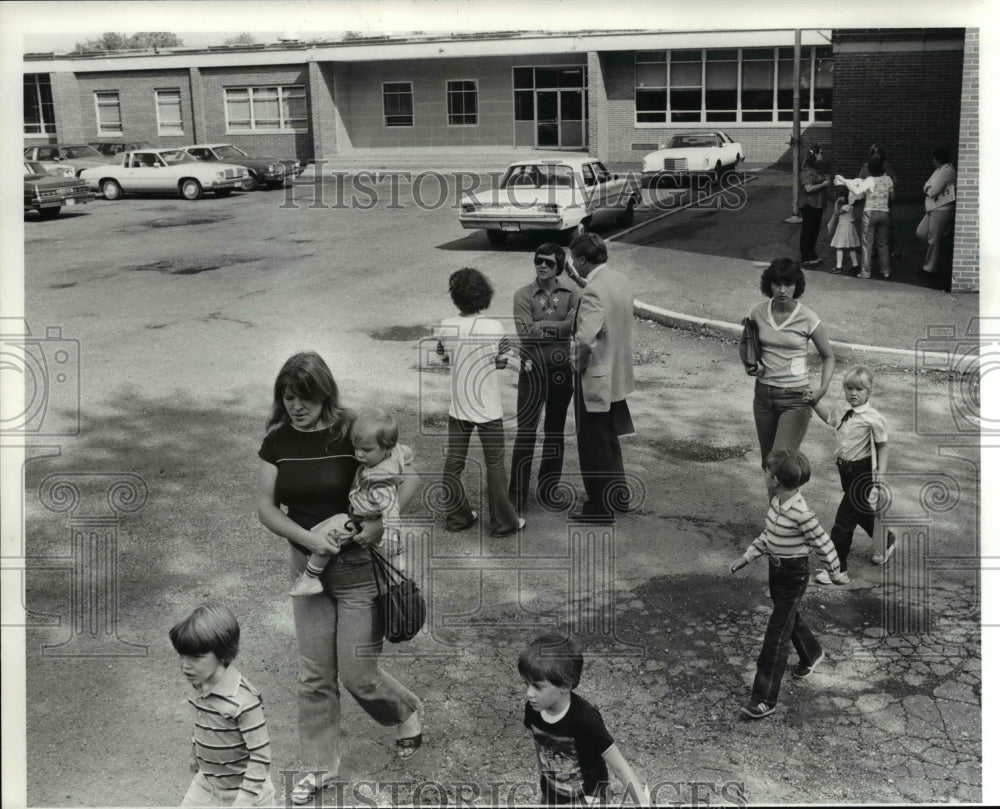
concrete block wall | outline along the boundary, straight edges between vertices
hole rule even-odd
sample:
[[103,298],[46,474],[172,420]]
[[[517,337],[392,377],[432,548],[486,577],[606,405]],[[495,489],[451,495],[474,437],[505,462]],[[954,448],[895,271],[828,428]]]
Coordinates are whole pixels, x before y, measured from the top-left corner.
[[[765,125],[728,122],[697,123],[650,127],[635,125],[635,57],[633,51],[601,53],[594,63],[600,66],[603,82],[599,96],[595,94],[598,78],[592,64],[589,79],[591,86],[591,144],[599,144],[600,158],[620,168],[639,169],[644,154],[666,145],[672,135],[689,130],[722,130],[743,146],[746,162],[756,165],[790,165],[792,127],[791,122]],[[831,140],[831,125],[828,121],[802,125],[802,140],[807,145],[818,142],[828,145]],[[595,134],[606,133],[605,139],[595,141]]]
[[979,128],[979,29],[968,29],[966,33],[962,82],[957,169],[958,175],[954,252],[952,268],[952,291],[978,291],[980,287],[980,208],[979,185],[979,147],[981,142]]

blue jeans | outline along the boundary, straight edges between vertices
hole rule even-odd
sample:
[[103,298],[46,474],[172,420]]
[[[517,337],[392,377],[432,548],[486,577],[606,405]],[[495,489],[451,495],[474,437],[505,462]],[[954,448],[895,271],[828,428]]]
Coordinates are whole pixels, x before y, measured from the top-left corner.
[[505,459],[503,423],[501,419],[483,423],[477,423],[448,417],[448,440],[443,474],[446,526],[449,530],[462,530],[473,524],[472,508],[467,499],[461,476],[464,469],[473,430],[478,431],[483,452],[486,469],[486,484],[489,515],[489,529],[492,534],[501,535],[511,534],[517,530],[518,518],[507,492],[508,486]]
[[866,277],[870,276],[873,260],[873,253],[877,250],[880,273],[888,278],[890,273],[889,252],[889,230],[890,224],[889,213],[885,211],[870,211],[866,209],[862,217],[862,263],[861,276]]
[[799,612],[799,605],[809,582],[809,556],[778,560],[769,557],[769,591],[773,604],[773,610],[766,629],[762,648],[757,661],[757,670],[752,689],[751,702],[763,702],[772,707],[776,704],[790,649],[789,644],[793,644],[800,661],[806,665],[812,665],[822,652],[822,648]]
[[811,406],[803,401],[802,395],[811,389],[807,387],[783,388],[767,385],[758,380],[755,386],[753,405],[753,411],[760,448],[762,468],[768,454],[775,449],[798,449],[807,431],[812,415]]
[[[381,617],[376,602],[377,591],[370,560],[348,562],[336,557],[326,567],[321,577],[325,593],[292,598],[293,614],[300,657],[300,666],[297,695],[302,762],[306,768],[336,774],[339,768],[340,752],[340,695],[337,678],[370,716],[382,725],[398,725],[407,719],[419,705],[418,697],[378,667],[383,640]],[[292,546],[291,563],[293,581],[303,572],[308,557]]]

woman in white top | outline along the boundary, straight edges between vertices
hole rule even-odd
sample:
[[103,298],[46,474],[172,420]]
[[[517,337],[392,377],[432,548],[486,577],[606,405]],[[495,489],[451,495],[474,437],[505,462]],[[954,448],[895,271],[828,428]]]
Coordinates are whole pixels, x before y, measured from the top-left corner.
[[926,216],[927,224],[925,236],[918,227],[918,235],[926,239],[928,246],[922,271],[932,273],[936,271],[941,247],[952,235],[956,207],[954,190],[957,178],[957,174],[948,149],[939,146],[933,152],[934,171],[924,186]]
[[[774,259],[761,275],[760,291],[769,298],[752,308],[749,315],[758,328],[762,352],[760,362],[753,374],[757,376],[754,395],[753,410],[760,448],[762,468],[768,454],[774,449],[798,449],[809,425],[812,411],[810,406],[824,397],[833,375],[835,358],[819,316],[798,301],[805,289],[805,276],[798,263],[789,258]],[[814,344],[822,360],[821,382],[817,387],[810,387],[807,366],[807,348],[810,341]]]
[[894,196],[894,182],[886,173],[883,160],[879,157],[874,157],[867,162],[868,178],[848,180],[839,175],[835,178],[837,182],[844,185],[857,197],[865,197],[865,205],[862,221],[862,267],[859,277],[865,279],[870,278],[874,250],[878,251],[879,268],[883,277],[889,278],[891,273],[889,249],[890,203]]

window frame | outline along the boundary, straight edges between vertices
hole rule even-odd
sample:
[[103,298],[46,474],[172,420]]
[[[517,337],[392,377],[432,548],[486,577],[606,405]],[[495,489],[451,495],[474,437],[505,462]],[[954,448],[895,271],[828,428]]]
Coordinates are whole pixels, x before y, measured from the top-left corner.
[[[291,135],[309,132],[309,121],[308,96],[305,84],[260,84],[258,85],[231,85],[223,88],[223,95],[226,133],[229,135],[252,134],[276,134]],[[245,92],[249,111],[248,126],[244,128],[234,124],[234,120],[242,123],[243,119],[235,119],[231,114],[230,104],[236,100],[229,94]],[[277,101],[277,124],[258,125],[258,121],[261,117],[255,110],[256,104]],[[302,117],[286,115],[286,106],[289,98],[302,98],[304,107]],[[274,92],[276,99],[264,97],[258,99],[256,95],[270,92]],[[262,120],[273,121],[273,116]]]
[[[446,79],[446,88],[447,126],[452,127],[479,127],[479,88],[477,79]],[[452,97],[457,96],[463,96],[471,92],[474,98],[475,110],[472,114],[465,111],[454,113],[452,109]],[[467,83],[472,85],[472,90],[451,90],[451,84]],[[453,122],[454,117],[473,117],[473,122]]]
[[[183,100],[180,88],[163,88],[154,90],[154,98],[157,122],[157,135],[162,136],[181,136],[185,134],[182,108]],[[176,96],[177,122],[165,121],[161,112],[161,97],[166,94],[172,94]]]
[[[381,81],[381,87],[383,128],[413,128],[415,124],[413,81]],[[392,91],[391,96],[409,97],[409,114],[403,113],[389,112],[386,105],[386,101],[389,96],[386,87],[391,86],[408,86],[408,92]],[[390,122],[390,118],[405,118],[409,117],[409,122],[402,121],[398,122]]]
[[[23,110],[22,134],[26,137],[39,137],[47,135],[53,135],[57,133],[55,114],[55,104],[52,96],[51,79],[50,74],[45,73],[24,74],[23,88],[32,87],[34,96],[33,103],[38,112],[38,123],[28,123],[27,109]],[[48,101],[43,96],[43,86],[48,87]],[[37,131],[29,130],[29,126],[38,128]],[[46,112],[50,114],[50,119],[46,119]]]
[[[119,90],[104,90],[102,91],[94,91],[94,99],[97,136],[101,137],[110,136],[123,136],[124,126],[121,108],[120,94]],[[111,122],[105,123],[102,119],[101,108],[116,108],[118,116],[117,122]],[[113,103],[106,101],[102,102],[102,97],[114,97]]]
[[[792,120],[781,117],[788,112],[779,106],[780,65],[788,59],[781,59],[781,52],[788,46],[775,46],[701,49],[701,106],[697,120],[674,120],[674,114],[687,115],[694,111],[673,109],[670,97],[674,89],[672,54],[676,51],[696,51],[691,48],[635,51],[633,57],[633,126],[637,129],[675,129],[705,126],[756,127],[786,127]],[[801,120],[803,124],[829,124],[832,119],[832,108],[816,108],[819,64],[831,61],[833,55],[820,53],[827,47],[820,45],[803,46],[801,74],[808,77],[809,85],[801,97]],[[731,59],[710,59],[710,54],[736,50],[735,110],[707,109],[709,66],[714,63],[731,62]],[[771,105],[769,117],[757,121],[745,116],[754,114],[767,115],[765,110],[743,110],[743,86],[746,64],[751,62],[769,64],[771,73],[770,82]],[[656,78],[649,65],[663,66],[663,86],[647,83],[650,77]],[[745,59],[745,52],[770,50],[770,59]],[[644,77],[643,86],[639,85],[640,71]],[[722,116],[731,116],[728,121]]]

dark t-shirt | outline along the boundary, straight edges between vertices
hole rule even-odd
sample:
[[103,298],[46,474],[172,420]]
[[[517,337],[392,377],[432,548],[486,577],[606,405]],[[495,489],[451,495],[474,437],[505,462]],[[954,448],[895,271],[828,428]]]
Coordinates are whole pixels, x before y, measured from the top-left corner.
[[[348,513],[348,497],[359,462],[355,457],[352,443],[348,434],[339,440],[333,439],[327,430],[308,432],[300,431],[288,424],[283,424],[266,434],[258,453],[260,458],[277,466],[275,495],[278,502],[286,507],[288,516],[301,527],[310,529],[320,522],[339,513]],[[296,547],[308,554],[306,549],[293,542]]]
[[533,734],[541,778],[542,798],[547,803],[566,803],[581,799],[584,795],[591,797],[605,790],[609,779],[608,769],[602,755],[614,742],[604,723],[599,711],[577,693],[572,693],[569,710],[559,721],[550,724],[543,719],[540,712],[533,710],[529,704],[525,704],[524,724]]

